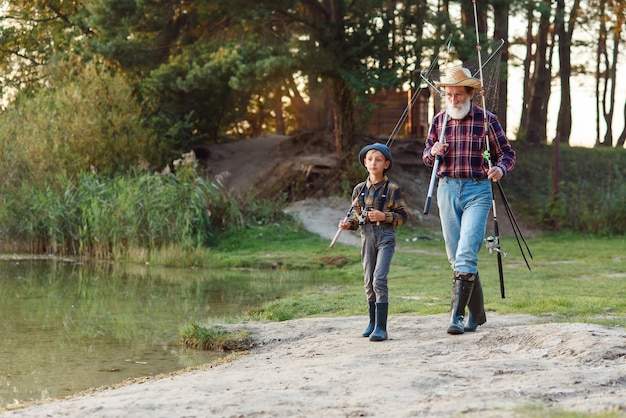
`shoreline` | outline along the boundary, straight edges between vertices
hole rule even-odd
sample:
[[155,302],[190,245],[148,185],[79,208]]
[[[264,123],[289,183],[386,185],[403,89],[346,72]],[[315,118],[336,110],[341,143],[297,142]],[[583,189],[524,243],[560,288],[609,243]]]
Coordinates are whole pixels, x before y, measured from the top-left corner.
[[1,412],[5,417],[84,416],[111,417],[128,415],[153,417],[250,416],[293,417],[317,416],[446,417],[458,415],[469,416],[535,416],[542,411],[567,411],[579,413],[626,412],[626,332],[623,328],[577,323],[549,323],[546,319],[523,315],[499,315],[488,311],[488,322],[473,333],[456,336],[445,334],[449,314],[426,316],[390,316],[388,326],[390,340],[373,343],[359,334],[367,320],[365,316],[300,319],[275,323],[248,322],[228,326],[249,328],[256,345],[250,352],[210,366],[159,377],[130,382],[119,387],[100,389],[66,398]]

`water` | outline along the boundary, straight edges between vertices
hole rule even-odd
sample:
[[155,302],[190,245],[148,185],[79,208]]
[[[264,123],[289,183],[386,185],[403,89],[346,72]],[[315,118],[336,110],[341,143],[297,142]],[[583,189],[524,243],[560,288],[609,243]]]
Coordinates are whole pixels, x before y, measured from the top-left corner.
[[201,323],[209,317],[236,315],[267,300],[276,298],[303,285],[301,272],[298,279],[295,274],[255,271],[222,271],[154,268],[111,264],[84,265],[72,262],[23,261],[0,261],[0,411],[5,405],[66,396],[91,388],[119,383],[127,379],[165,373],[211,362],[223,354],[186,349],[180,345],[180,326],[193,322]]

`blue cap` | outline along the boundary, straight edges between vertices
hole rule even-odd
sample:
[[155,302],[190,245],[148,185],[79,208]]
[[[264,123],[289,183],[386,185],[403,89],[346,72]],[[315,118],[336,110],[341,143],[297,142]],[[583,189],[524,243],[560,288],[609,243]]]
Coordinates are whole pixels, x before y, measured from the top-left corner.
[[363,147],[359,154],[359,160],[363,167],[365,167],[364,160],[366,155],[368,151],[372,150],[376,150],[382,153],[385,157],[390,163],[388,168],[384,170],[385,173],[393,167],[393,160],[391,152],[387,145],[379,143],[374,143]]

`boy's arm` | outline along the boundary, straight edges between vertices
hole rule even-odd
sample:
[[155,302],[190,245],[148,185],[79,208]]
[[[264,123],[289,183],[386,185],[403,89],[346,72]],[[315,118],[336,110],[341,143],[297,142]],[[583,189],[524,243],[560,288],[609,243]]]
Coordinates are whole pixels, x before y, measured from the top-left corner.
[[385,222],[391,224],[395,227],[403,225],[408,218],[407,206],[399,186],[394,183],[390,183],[391,199],[386,207],[390,210],[385,212]]
[[357,215],[361,213],[361,207],[360,202],[358,198],[362,190],[364,183],[359,183],[354,189],[352,195],[352,204],[353,206],[349,220],[350,226],[349,230],[359,230],[359,223]]

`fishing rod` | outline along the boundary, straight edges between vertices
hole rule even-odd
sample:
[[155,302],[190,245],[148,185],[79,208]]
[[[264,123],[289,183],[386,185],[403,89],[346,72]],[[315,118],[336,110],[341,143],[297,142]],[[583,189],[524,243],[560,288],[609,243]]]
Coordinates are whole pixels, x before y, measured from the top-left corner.
[[[496,183],[504,203],[505,209],[510,220],[521,252],[528,268],[530,271],[530,266],[521,245],[520,238],[524,243],[531,259],[532,257],[530,250],[520,230],[514,215],[507,200],[502,186],[500,181],[492,182],[492,207],[494,226],[494,236],[490,236],[485,239],[485,244],[491,255],[495,250],[497,258],[501,297],[505,299],[505,293],[503,269],[503,262],[502,258],[508,255],[501,249],[500,244],[499,228],[494,188]],[[486,148],[482,156],[487,160],[489,169],[491,169],[492,165],[488,132],[488,120],[486,104],[484,81],[481,60],[481,50],[479,33],[476,0],[472,0],[474,15],[474,19],[476,38],[476,46],[479,64],[479,73],[481,85],[481,96],[484,118],[484,127]]]
[[[442,158],[441,156],[437,155],[435,160],[431,177],[428,191],[423,213],[426,215],[429,211],[435,184],[437,170]],[[445,112],[440,137],[440,142],[443,143],[445,129],[447,122],[448,113]],[[443,93],[427,79],[422,74],[422,78],[426,80],[427,84],[433,87],[439,93],[440,97]],[[451,40],[447,45],[447,49],[449,53],[451,45]]]
[[[479,73],[481,88],[481,97],[483,112],[483,123],[486,148],[483,155],[488,163],[488,168],[491,169],[492,165],[490,151],[490,146],[488,132],[488,121],[486,105],[484,81],[482,67],[481,47],[479,34],[478,23],[476,0],[472,0],[474,15],[474,19],[476,39],[476,47],[479,64]],[[486,239],[486,245],[491,255],[495,250],[497,257],[501,297],[505,299],[505,292],[503,270],[502,257],[507,255],[500,249],[499,234],[499,229],[495,196],[492,183],[492,209],[494,225],[494,236]]]
[[[429,187],[423,213],[428,215],[434,188],[439,165],[442,159],[441,155],[437,155],[433,166]],[[448,117],[448,113],[446,109],[443,120],[439,140],[443,145],[444,141],[444,135]]]
[[[390,148],[394,141],[399,131],[405,122],[408,116],[410,109],[415,103],[419,95],[423,89],[420,82],[417,89],[414,94],[413,94],[409,103],[405,108],[400,118],[396,124],[389,137],[385,145]],[[438,63],[439,52],[438,52],[426,72],[420,72],[420,78],[424,79],[428,81],[430,75],[434,70]],[[448,51],[450,48],[452,38],[452,34],[449,34],[444,43],[446,47]]]
[[521,242],[523,242],[527,252],[528,252],[530,258],[533,259],[533,257],[529,247],[520,229],[514,214],[507,199],[502,186],[499,181],[497,183],[502,199],[513,230],[521,253],[530,272],[531,268],[526,256],[522,247]]
[[[417,89],[413,94],[410,100],[388,138],[385,145],[390,149],[396,137],[407,118],[410,110],[416,101],[419,95],[423,89],[420,82]],[[358,197],[363,193],[367,183],[367,178],[360,191],[354,199],[350,208],[344,217],[343,222],[347,222],[350,218],[358,201]],[[440,51],[438,51],[427,70],[425,76],[424,72],[420,72],[420,77],[423,78],[428,79],[437,65]],[[333,248],[337,241],[343,229],[342,228],[338,228],[328,248]],[[452,34],[449,34],[444,44],[449,46],[452,38]]]
[[[488,168],[491,169],[492,165],[488,132],[488,121],[485,94],[484,80],[483,76],[481,50],[478,23],[476,0],[472,0],[474,15],[474,19],[476,39],[476,48],[478,57],[480,81],[481,85],[481,97],[483,112],[483,122],[486,148],[483,155],[488,163]],[[492,209],[494,225],[494,237],[488,237],[486,241],[486,245],[491,255],[495,251],[497,255],[497,259],[500,285],[501,297],[505,299],[505,292],[502,257],[507,255],[501,249],[500,245],[499,228],[495,196],[492,183]]]

